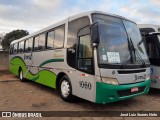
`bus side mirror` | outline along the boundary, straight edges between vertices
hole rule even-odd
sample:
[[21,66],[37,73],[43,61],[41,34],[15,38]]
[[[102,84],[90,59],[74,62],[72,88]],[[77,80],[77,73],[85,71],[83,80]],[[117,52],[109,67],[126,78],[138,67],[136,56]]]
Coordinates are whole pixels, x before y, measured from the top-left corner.
[[160,35],[160,32],[151,32],[149,33],[147,34],[149,35]]
[[146,38],[146,33],[145,32],[141,32],[142,40],[141,38],[141,42],[140,40],[137,44],[139,47],[142,43],[142,41],[143,43]]
[[94,46],[98,46],[99,44],[99,34],[98,23],[97,22],[91,25],[91,38],[93,45]]

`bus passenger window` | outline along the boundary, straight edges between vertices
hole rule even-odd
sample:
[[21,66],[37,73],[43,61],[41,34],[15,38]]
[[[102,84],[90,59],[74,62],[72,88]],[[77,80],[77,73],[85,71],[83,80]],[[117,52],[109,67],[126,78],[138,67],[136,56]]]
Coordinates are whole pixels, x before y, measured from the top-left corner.
[[45,34],[41,34],[39,37],[38,46],[38,50],[44,50],[45,44]]
[[47,49],[52,49],[54,46],[54,31],[50,31],[52,32],[48,32],[47,39]]
[[33,42],[33,38],[30,38],[28,41],[28,52],[31,52],[32,50]]
[[35,37],[34,42],[34,51],[44,50],[45,44],[45,34],[41,34],[41,35]]
[[18,45],[17,43],[14,44],[14,48],[13,52],[14,54],[17,53],[17,49]]
[[38,49],[38,44],[39,36],[37,36],[36,38],[35,36],[34,43],[34,51],[37,51]]
[[25,52],[29,51],[28,50],[28,40],[25,40]]
[[64,37],[64,26],[60,27],[59,28],[55,30],[55,37],[54,44],[54,48],[62,48],[63,47]]
[[24,41],[21,41],[18,46],[18,53],[22,53],[24,48]]
[[15,45],[11,45],[10,48],[10,55],[13,54],[14,46]]

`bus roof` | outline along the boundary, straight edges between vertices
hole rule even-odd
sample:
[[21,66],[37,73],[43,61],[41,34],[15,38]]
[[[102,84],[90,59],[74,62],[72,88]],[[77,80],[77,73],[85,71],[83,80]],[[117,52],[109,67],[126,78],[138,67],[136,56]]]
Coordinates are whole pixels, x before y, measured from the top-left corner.
[[67,18],[59,22],[49,26],[38,31],[26,36],[16,40],[12,41],[11,44],[13,44],[20,41],[24,40],[37,35],[46,31],[55,27],[57,27],[64,24],[69,21],[71,21],[78,18],[85,16],[88,16],[94,13],[103,14],[111,16],[116,17],[123,19],[127,19],[126,20],[136,23],[135,22],[124,17],[114,14],[106,13],[107,12],[95,11],[87,11],[89,12],[85,12],[74,15]]

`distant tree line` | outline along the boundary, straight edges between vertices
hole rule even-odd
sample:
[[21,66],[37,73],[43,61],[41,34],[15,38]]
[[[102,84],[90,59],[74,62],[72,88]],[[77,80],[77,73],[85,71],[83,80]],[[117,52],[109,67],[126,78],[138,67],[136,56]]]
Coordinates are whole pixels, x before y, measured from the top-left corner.
[[2,35],[0,38],[0,43],[2,46],[3,51],[8,51],[9,49],[10,43],[13,41],[23,37],[29,34],[30,33],[26,30],[21,30],[17,29],[19,30],[14,30],[8,33],[3,37]]

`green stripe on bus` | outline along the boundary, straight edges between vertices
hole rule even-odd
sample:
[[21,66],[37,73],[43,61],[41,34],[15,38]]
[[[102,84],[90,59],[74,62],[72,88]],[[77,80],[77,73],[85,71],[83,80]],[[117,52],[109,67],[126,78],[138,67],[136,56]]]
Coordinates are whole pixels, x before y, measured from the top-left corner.
[[[57,75],[54,72],[44,69],[40,71],[39,70],[36,74],[32,74],[30,70],[25,78],[27,78],[28,79],[44,85],[54,88],[56,88],[56,79]],[[18,75],[19,73],[18,74],[19,70],[19,67],[21,67],[23,72],[24,72],[24,75],[27,70],[26,64],[25,63],[21,57],[15,56],[17,57],[12,58],[10,62],[10,71],[14,74]],[[53,59],[45,61],[45,64],[52,62],[58,61],[58,60],[54,60]],[[41,63],[42,67],[44,65],[44,61],[42,65]],[[59,60],[60,61],[63,61],[61,60],[63,59]]]
[[39,75],[35,77],[30,80],[35,81],[38,79],[39,79]]
[[64,62],[64,59],[51,59],[47,60],[43,62],[38,66],[41,67],[46,64],[53,62]]
[[56,88],[56,81],[57,75],[55,73],[48,70],[44,70],[46,69],[40,71],[35,75],[33,75],[29,72],[27,76],[25,77],[28,79],[36,82],[50,87],[55,88]]

